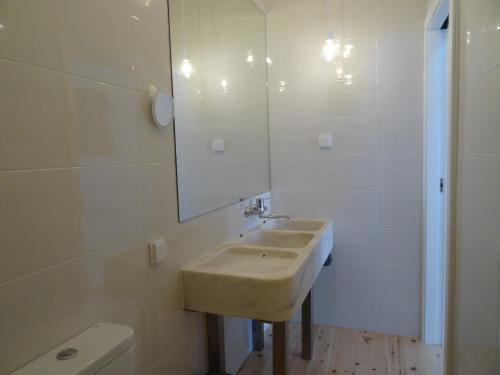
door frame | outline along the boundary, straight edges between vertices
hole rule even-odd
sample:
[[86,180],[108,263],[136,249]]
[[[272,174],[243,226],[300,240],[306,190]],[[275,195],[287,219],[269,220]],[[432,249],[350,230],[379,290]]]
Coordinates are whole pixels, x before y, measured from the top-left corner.
[[421,320],[422,338],[425,342],[425,311],[426,279],[425,275],[426,269],[426,234],[427,214],[426,205],[427,199],[426,195],[427,169],[426,165],[427,143],[427,115],[428,57],[430,42],[430,31],[436,28],[436,22],[449,14],[447,64],[447,93],[448,107],[446,131],[446,173],[445,178],[446,184],[444,194],[445,205],[444,248],[444,320],[443,351],[444,355],[443,362],[443,374],[452,374],[453,350],[454,282],[455,278],[456,208],[458,136],[458,98],[459,58],[458,49],[459,45],[458,0],[434,0],[428,9],[424,25],[424,91],[423,146],[423,181],[422,218],[422,267],[423,271],[422,284],[422,316]]

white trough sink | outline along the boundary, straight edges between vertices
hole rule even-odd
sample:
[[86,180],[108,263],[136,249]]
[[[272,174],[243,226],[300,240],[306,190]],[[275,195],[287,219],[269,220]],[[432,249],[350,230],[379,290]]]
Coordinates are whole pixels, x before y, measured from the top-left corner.
[[250,232],[237,242],[217,248],[182,269],[184,308],[188,310],[276,322],[289,320],[308,294],[333,246],[333,231],[331,222],[316,220],[282,220],[265,223],[255,230]]

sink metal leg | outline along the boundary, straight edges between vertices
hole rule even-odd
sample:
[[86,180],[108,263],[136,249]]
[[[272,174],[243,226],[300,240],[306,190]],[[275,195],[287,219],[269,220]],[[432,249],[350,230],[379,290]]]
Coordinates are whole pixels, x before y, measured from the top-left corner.
[[212,314],[207,314],[207,331],[208,349],[209,371],[216,373],[223,373],[226,371],[225,350],[224,325],[224,320],[223,316]]
[[307,296],[302,305],[302,325],[301,329],[302,333],[302,350],[301,357],[304,359],[311,360],[312,358],[313,347],[312,332],[312,290],[310,290]]
[[273,375],[288,375],[288,322],[286,321],[284,322],[273,322]]
[[252,320],[252,332],[253,350],[259,351],[263,350],[264,346],[264,324],[262,321],[256,320]]

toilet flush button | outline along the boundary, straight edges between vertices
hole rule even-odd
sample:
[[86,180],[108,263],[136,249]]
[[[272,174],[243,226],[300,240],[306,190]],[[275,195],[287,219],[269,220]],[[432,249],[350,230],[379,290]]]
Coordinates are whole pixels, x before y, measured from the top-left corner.
[[154,266],[160,263],[165,261],[167,256],[167,247],[166,242],[164,238],[161,239],[156,241],[154,241],[149,244],[149,248],[150,262],[151,266]]
[[77,350],[79,349],[71,348],[65,348],[58,353],[56,357],[59,360],[68,360],[73,358],[77,356],[79,351]]

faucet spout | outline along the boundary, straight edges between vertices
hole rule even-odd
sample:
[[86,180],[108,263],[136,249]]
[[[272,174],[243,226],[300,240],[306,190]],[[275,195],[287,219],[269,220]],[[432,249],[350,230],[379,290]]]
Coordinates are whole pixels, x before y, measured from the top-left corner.
[[290,220],[291,218],[289,215],[277,214],[262,215],[264,214],[258,216],[262,219],[285,219]]

